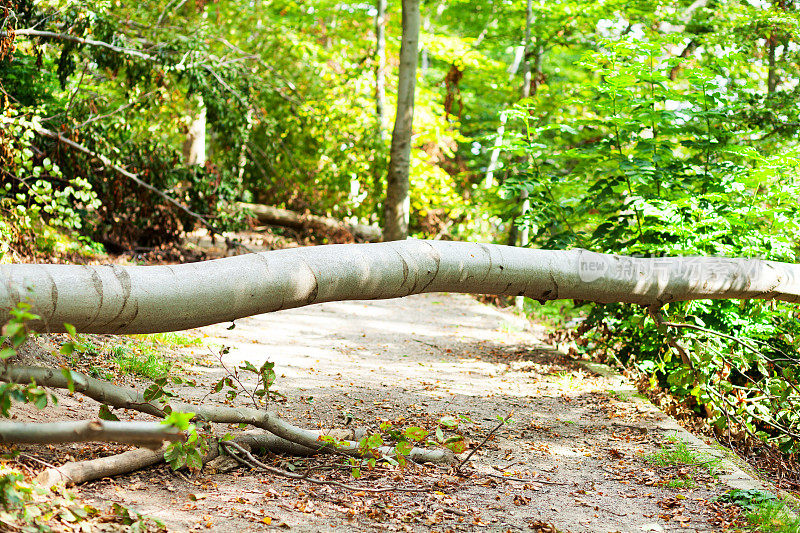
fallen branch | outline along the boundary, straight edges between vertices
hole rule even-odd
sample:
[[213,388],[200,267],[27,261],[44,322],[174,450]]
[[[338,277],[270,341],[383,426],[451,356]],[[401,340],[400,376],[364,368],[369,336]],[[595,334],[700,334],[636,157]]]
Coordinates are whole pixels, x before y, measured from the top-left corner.
[[106,477],[113,477],[131,472],[157,464],[162,461],[165,447],[156,451],[148,449],[139,449],[127,451],[120,454],[85,461],[69,462],[57,468],[47,468],[38,475],[36,479],[37,483],[46,488],[58,484],[78,484]]
[[114,442],[154,448],[158,448],[165,441],[185,441],[185,435],[177,429],[158,422],[120,421],[107,421],[106,420],[68,421],[46,423],[18,422],[0,422],[0,443],[37,443],[52,444],[70,442]]
[[[41,472],[37,478],[37,482],[46,487],[61,483],[66,484],[78,484],[99,479],[121,475],[136,471],[162,462],[167,448],[165,446],[157,450],[145,449],[135,449],[111,456],[89,460],[69,462],[59,467],[52,466]],[[283,453],[299,456],[315,454],[314,450],[293,444],[285,440],[268,433],[243,433],[235,437],[233,441],[242,446],[263,453],[269,452],[278,454]],[[202,461],[205,464],[219,457],[219,446],[215,441]]]
[[92,157],[99,159],[103,164],[142,187],[156,194],[182,211],[201,222],[205,226],[211,230],[216,232],[214,226],[203,216],[190,210],[182,204],[159,189],[142,180],[135,174],[128,171],[120,166],[113,163],[110,159],[103,155],[92,151],[87,148],[56,132],[41,127],[37,127],[36,132],[43,136],[55,139],[75,149]]
[[307,482],[312,484],[333,486],[350,490],[374,493],[395,492],[428,492],[432,489],[393,487],[374,488],[352,485],[332,480],[326,480],[310,477],[308,473],[302,474],[297,474],[285,471],[265,464],[257,459],[248,451],[233,441],[221,443],[225,447],[233,448],[242,455],[241,456],[228,450],[228,453],[243,464],[254,468],[261,469],[273,474],[290,479]]
[[504,425],[508,423],[513,413],[513,412],[501,420],[485,437],[478,445],[474,447],[466,457],[456,466],[455,470],[456,474],[460,474],[460,470],[467,462],[489,439],[490,437]]
[[347,230],[358,240],[368,242],[376,242],[382,240],[382,232],[380,227],[362,224],[352,224],[343,222],[334,218],[310,214],[302,214],[289,210],[261,204],[239,203],[240,208],[251,210],[261,224],[276,225],[299,229],[310,228],[320,228],[330,231]]
[[[194,412],[196,418],[212,422],[232,424],[244,423],[267,431],[291,443],[308,449],[316,453],[335,453],[358,457],[364,455],[358,442],[336,438],[339,444],[335,445],[322,440],[328,433],[300,428],[280,418],[272,412],[254,408],[207,405],[197,405],[181,402],[169,402],[169,407],[175,412]],[[14,383],[27,384],[33,381],[42,386],[64,389],[70,388],[101,403],[117,408],[131,409],[158,417],[165,416],[165,405],[145,400],[143,393],[91,377],[76,371],[63,371],[59,369],[15,365],[4,367],[0,373],[0,381]],[[416,462],[447,463],[455,460],[451,450],[414,448],[407,458]],[[376,449],[380,456],[395,456],[395,448],[386,446]]]
[[[134,56],[149,61],[157,61],[156,57],[137,50],[117,46],[106,42],[83,38],[73,35],[33,29],[20,29],[12,31],[15,36],[26,36],[55,39],[104,48],[122,54]],[[0,37],[5,37],[8,33],[4,31],[0,33]]]

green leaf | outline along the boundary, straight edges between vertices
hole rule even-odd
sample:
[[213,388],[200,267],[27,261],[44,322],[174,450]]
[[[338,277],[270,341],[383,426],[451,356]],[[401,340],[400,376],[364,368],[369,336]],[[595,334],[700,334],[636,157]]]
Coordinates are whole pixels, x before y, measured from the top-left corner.
[[412,426],[404,430],[404,436],[408,439],[414,441],[420,441],[426,438],[429,432],[419,427]]
[[203,465],[202,459],[201,455],[197,452],[198,451],[194,449],[192,453],[187,454],[186,463],[189,468],[193,470],[201,470]]
[[162,424],[175,427],[179,430],[184,431],[188,429],[190,424],[191,419],[195,416],[195,413],[187,412],[188,413],[173,411],[161,422]]
[[466,449],[466,443],[462,436],[455,436],[447,439],[444,443],[445,447],[449,448],[451,450],[456,454],[463,453]]
[[379,434],[373,434],[366,439],[366,447],[370,449],[374,449],[379,447],[383,444],[383,440]]
[[98,417],[104,420],[115,421],[119,421],[119,419],[110,409],[108,405],[102,404],[99,409]]
[[45,408],[48,404],[48,399],[47,394],[43,393],[37,395],[34,401],[34,405],[40,410]]
[[69,369],[63,368],[62,370],[62,374],[65,378],[67,382],[67,387],[70,393],[74,393],[75,389],[75,385],[73,375]]
[[449,415],[439,418],[439,424],[447,429],[453,429],[457,428],[458,424],[458,418]]
[[396,444],[395,449],[399,455],[408,455],[413,449],[413,444],[408,441],[401,441]]

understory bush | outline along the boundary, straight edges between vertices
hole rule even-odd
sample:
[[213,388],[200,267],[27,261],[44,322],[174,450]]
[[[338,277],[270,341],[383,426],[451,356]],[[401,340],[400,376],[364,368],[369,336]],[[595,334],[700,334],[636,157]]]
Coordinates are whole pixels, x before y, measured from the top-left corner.
[[[566,97],[547,85],[515,111],[518,137],[509,147],[521,160],[514,176],[505,182],[503,191],[509,198],[527,190],[532,207],[518,223],[530,229],[534,245],[546,248],[580,247],[600,252],[655,258],[662,256],[716,256],[749,257],[796,263],[800,238],[800,208],[795,199],[800,196],[800,154],[794,142],[785,142],[768,118],[771,113],[784,113],[782,92],[767,93],[749,74],[748,42],[731,42],[723,59],[711,56],[678,57],[669,53],[683,37],[646,33],[637,40],[624,35],[599,41],[597,50],[587,51],[579,61],[593,82],[571,88],[569,108],[583,106],[581,117],[559,116],[554,107]],[[795,304],[756,301],[703,301],[669,304],[655,317],[633,304],[591,305],[580,330],[582,349],[596,357],[609,358],[651,374],[653,384],[668,389],[727,436],[746,434],[770,442],[786,453],[800,453],[800,312]],[[688,272],[691,282],[700,283],[714,272]],[[711,34],[702,44],[709,49],[723,45]],[[676,69],[684,68],[685,76],[675,77]]]

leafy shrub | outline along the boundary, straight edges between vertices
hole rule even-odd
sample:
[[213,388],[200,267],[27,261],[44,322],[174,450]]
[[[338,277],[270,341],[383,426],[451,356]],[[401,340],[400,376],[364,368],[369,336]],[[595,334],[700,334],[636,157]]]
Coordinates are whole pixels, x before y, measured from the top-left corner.
[[[732,51],[722,59],[708,57],[684,59],[667,53],[676,37],[650,33],[638,40],[626,37],[599,40],[597,49],[585,52],[579,63],[592,78],[592,83],[573,88],[568,108],[583,110],[579,117],[551,116],[554,94],[542,87],[536,100],[524,104],[515,112],[520,137],[513,145],[524,161],[515,177],[505,182],[503,192],[511,198],[524,189],[530,194],[532,208],[520,223],[530,228],[536,244],[549,248],[582,247],[601,252],[651,257],[667,255],[709,255],[755,257],[796,263],[800,238],[800,209],[793,199],[800,196],[800,158],[794,144],[778,145],[766,122],[748,119],[765,103],[754,96],[755,87],[735,81],[749,68],[746,55]],[[680,397],[723,432],[742,432],[773,442],[785,452],[800,452],[800,394],[798,388],[800,333],[797,308],[780,302],[699,301],[669,305],[665,310],[670,321],[689,324],[679,329],[660,327],[635,305],[592,305],[582,326],[584,350],[614,358],[652,374],[655,382]],[[687,61],[686,78],[676,79],[673,72]]]

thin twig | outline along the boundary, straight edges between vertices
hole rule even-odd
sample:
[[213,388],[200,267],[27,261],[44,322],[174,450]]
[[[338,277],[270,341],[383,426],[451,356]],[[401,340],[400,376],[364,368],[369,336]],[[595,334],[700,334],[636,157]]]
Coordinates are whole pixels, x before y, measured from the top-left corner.
[[290,479],[301,481],[305,481],[313,484],[334,486],[354,491],[360,491],[374,493],[380,493],[397,491],[402,492],[428,492],[432,489],[424,488],[425,489],[396,487],[374,488],[355,486],[331,480],[325,480],[309,477],[310,469],[304,474],[296,474],[279,469],[265,464],[257,459],[248,451],[237,443],[230,441],[220,443],[226,448],[231,447],[235,449],[245,457],[240,457],[228,450],[227,450],[234,459],[247,466],[259,468],[276,475]]
[[[238,376],[238,370],[234,366],[234,371],[231,371],[225,364],[222,357],[222,351],[215,354],[213,350],[209,346],[209,351],[216,356],[225,372],[227,373],[228,377],[232,377],[239,385],[244,392],[249,396],[253,404],[256,409],[260,409],[262,407],[256,399],[254,395],[241,381]],[[260,374],[258,380],[260,381]],[[258,386],[256,384],[256,389]]]
[[[777,423],[772,422],[753,413],[748,413],[749,416],[795,439],[800,440],[800,434],[795,433],[789,429]],[[727,398],[726,398],[718,392],[708,387],[707,391],[712,393],[729,406],[734,409],[737,407]],[[740,419],[735,415],[730,415],[739,422],[741,426],[747,429],[746,424],[742,423]],[[754,437],[758,436],[748,430]]]
[[38,127],[35,131],[43,136],[55,139],[79,151],[98,159],[104,164],[135,183],[140,186],[156,194],[186,213],[199,221],[208,228],[213,231],[219,233],[206,218],[199,214],[192,211],[159,189],[140,179],[137,175],[126,170],[120,166],[113,163],[110,159],[87,148],[56,132],[44,128]]
[[537,479],[529,479],[506,476],[500,474],[488,473],[477,473],[477,475],[484,475],[490,477],[509,481],[513,481],[527,483],[537,483],[551,485],[557,485],[568,486],[573,484],[571,483],[559,482],[555,482]]
[[80,129],[89,124],[98,120],[100,120],[116,114],[124,110],[141,102],[145,98],[157,92],[155,89],[141,96],[135,100],[122,105],[115,110],[105,114],[89,118],[80,124],[74,127],[73,129],[76,130]]
[[460,470],[463,466],[489,439],[492,435],[504,425],[508,422],[513,414],[513,410],[507,417],[502,419],[501,422],[490,431],[479,445],[472,449],[465,459],[464,458],[455,469],[455,473],[459,474]]
[[[684,365],[693,371],[693,365],[691,359],[688,354],[686,349],[671,335],[667,333],[666,338],[667,342],[670,346],[674,347],[679,354]],[[660,308],[654,305],[649,308],[648,311],[655,322],[657,326],[663,325],[667,325],[670,323],[665,322]]]
[[[133,56],[150,61],[157,61],[156,57],[141,52],[137,50],[121,47],[104,42],[91,39],[87,39],[67,34],[58,33],[49,31],[36,30],[28,28],[13,31],[15,35],[22,35],[36,37],[42,37],[74,42],[81,44],[106,48],[115,52]],[[8,32],[0,32],[0,37],[5,37]]]
[[19,456],[24,457],[28,459],[43,465],[49,468],[51,468],[59,472],[63,476],[70,479],[70,481],[74,481],[72,477],[62,471],[60,467],[55,466],[55,465],[25,453],[20,453]]
[[763,341],[756,339],[747,339],[756,343],[762,343],[786,356],[786,359],[773,359],[766,356],[759,350],[755,347],[750,345],[745,341],[737,337],[720,332],[707,328],[690,324],[683,323],[663,322],[664,325],[676,328],[683,328],[697,330],[733,341],[739,344],[763,358],[771,363],[784,361],[797,363],[797,359],[790,358],[787,354]]

